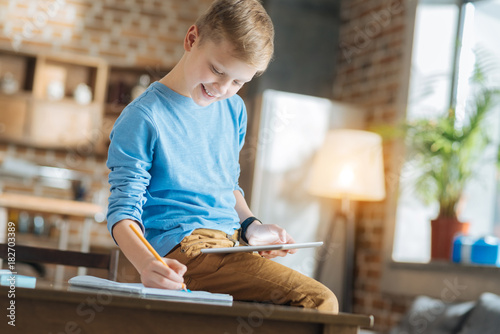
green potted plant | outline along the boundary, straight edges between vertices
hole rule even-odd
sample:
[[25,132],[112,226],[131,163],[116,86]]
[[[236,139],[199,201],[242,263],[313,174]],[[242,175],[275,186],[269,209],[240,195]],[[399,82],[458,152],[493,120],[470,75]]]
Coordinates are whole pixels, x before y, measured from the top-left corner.
[[[449,259],[454,236],[460,232],[464,232],[465,224],[459,221],[457,214],[457,207],[461,199],[467,182],[476,175],[478,164],[484,156],[484,151],[490,140],[484,128],[484,124],[487,115],[495,103],[495,99],[500,93],[498,89],[487,88],[484,75],[480,67],[476,65],[472,79],[474,91],[470,96],[468,106],[470,113],[467,121],[461,126],[457,125],[455,110],[451,109],[446,113],[434,119],[421,119],[404,123],[402,134],[405,136],[405,142],[409,156],[409,161],[413,162],[421,174],[417,177],[415,188],[417,196],[427,204],[439,202],[439,214],[431,223],[431,259]],[[500,163],[500,155],[494,157]]]

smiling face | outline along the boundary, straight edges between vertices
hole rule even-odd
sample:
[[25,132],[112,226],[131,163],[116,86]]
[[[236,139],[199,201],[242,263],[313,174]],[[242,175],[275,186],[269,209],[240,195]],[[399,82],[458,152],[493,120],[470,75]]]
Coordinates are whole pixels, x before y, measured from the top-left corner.
[[230,43],[224,40],[215,43],[207,37],[201,44],[196,26],[192,26],[187,33],[184,45],[186,51],[184,56],[183,65],[183,82],[177,89],[178,93],[192,98],[196,104],[203,106],[207,106],[214,102],[226,99],[236,94],[242,86],[253,78],[257,71],[257,69],[238,59],[233,56],[233,49]]

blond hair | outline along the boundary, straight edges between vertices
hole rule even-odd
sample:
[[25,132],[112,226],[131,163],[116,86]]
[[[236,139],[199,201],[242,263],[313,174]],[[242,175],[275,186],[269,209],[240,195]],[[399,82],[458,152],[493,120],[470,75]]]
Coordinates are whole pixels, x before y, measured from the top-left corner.
[[274,30],[272,22],[259,0],[216,0],[203,15],[199,17],[195,24],[198,29],[200,37],[200,46],[208,38],[215,43],[225,40],[231,43],[235,57],[256,68],[258,75],[264,72],[272,58],[274,50]]

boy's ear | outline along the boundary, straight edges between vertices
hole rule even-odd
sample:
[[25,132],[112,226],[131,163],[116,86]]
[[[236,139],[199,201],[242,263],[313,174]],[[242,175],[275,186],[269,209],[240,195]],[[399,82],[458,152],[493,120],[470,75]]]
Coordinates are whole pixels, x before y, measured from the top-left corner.
[[185,51],[191,51],[192,48],[195,42],[199,37],[199,34],[198,29],[196,25],[193,25],[189,28],[184,40],[184,47]]

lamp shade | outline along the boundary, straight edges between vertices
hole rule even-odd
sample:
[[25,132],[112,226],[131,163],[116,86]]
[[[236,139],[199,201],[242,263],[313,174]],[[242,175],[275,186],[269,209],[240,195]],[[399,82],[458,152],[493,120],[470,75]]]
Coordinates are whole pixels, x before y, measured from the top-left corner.
[[385,187],[382,145],[382,138],[377,134],[368,131],[340,129],[331,131],[327,134],[326,139],[322,147],[318,152],[314,162],[309,185],[309,190],[312,194],[323,197],[336,198],[348,198],[352,200],[367,201],[377,201],[385,199]]

